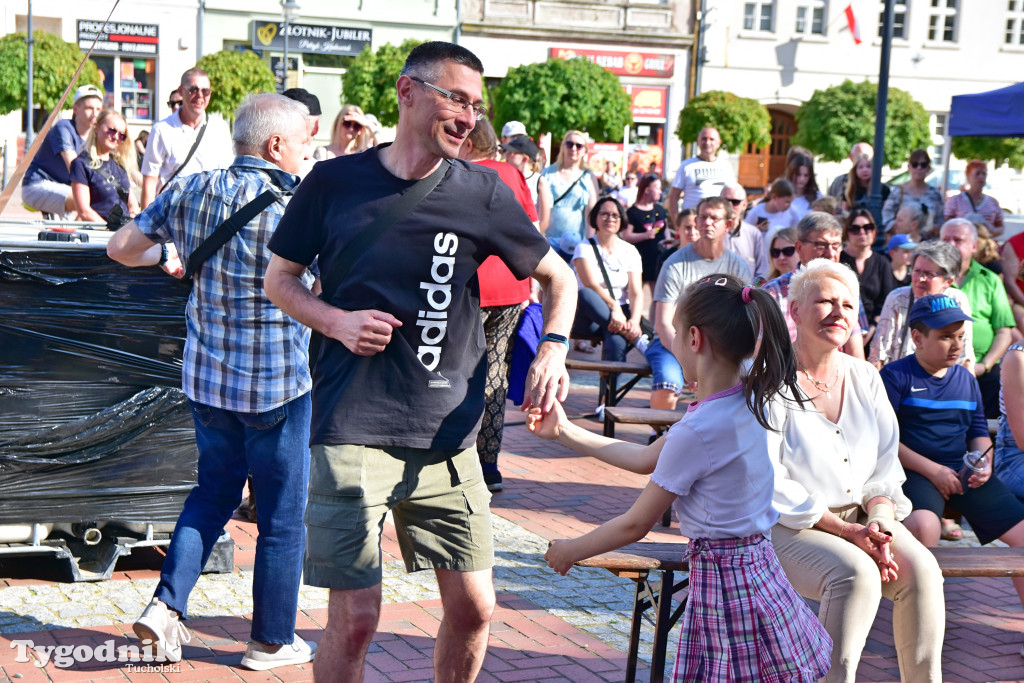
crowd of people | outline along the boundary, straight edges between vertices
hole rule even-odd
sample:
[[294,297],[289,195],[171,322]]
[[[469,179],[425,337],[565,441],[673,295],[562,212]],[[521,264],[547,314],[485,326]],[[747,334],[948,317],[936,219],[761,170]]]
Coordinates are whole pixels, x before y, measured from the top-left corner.
[[[871,192],[871,147],[861,142],[850,152],[851,171],[820,193],[810,151],[792,148],[785,171],[752,207],[711,125],[699,132],[696,155],[682,163],[669,184],[653,169],[588,168],[586,133],[566,131],[550,166],[520,121],[492,129],[482,97],[482,63],[464,47],[432,41],[413,49],[395,86],[400,116],[393,142],[377,146],[370,117],[350,104],[333,121],[329,145],[313,150],[320,104],[306,91],[251,96],[238,110],[233,129],[204,111],[212,91],[208,75],[195,68],[182,75],[175,112],[152,128],[139,165],[122,116],[101,109],[99,91],[79,88],[72,118],[53,133],[55,154],[31,177],[53,213],[102,216],[118,205],[128,221],[109,241],[108,255],[127,266],[155,266],[192,279],[182,373],[199,449],[198,484],[185,503],[153,598],[133,629],[169,661],[181,660],[188,598],[206,558],[248,483],[258,502],[252,638],[241,663],[257,671],[314,660],[317,680],[359,679],[380,614],[382,520],[391,512],[408,571],[434,569],[444,612],[434,651],[436,680],[473,680],[482,664],[495,602],[489,495],[504,488],[498,467],[512,337],[530,299],[540,302],[535,354],[524,382],[529,429],[614,465],[652,476],[631,510],[579,539],[553,542],[546,557],[555,570],[642,537],[671,503],[689,543],[691,593],[676,668],[677,680],[852,681],[881,597],[894,600],[894,632],[902,679],[939,681],[945,622],[941,572],[927,547],[938,544],[947,507],[968,521],[980,539],[1024,546],[1024,345],[1015,329],[1024,311],[1023,241],[1003,249],[1004,276],[979,262],[979,227],[1001,233],[981,168],[969,167],[970,186],[943,204],[927,186],[928,156],[912,153],[907,187],[887,188],[881,224],[864,205]],[[672,409],[687,388],[696,395],[676,426],[646,446],[609,440],[570,423],[559,405],[569,392],[565,361],[574,335],[601,340],[603,358],[620,361],[635,346],[652,368],[651,406]],[[319,649],[293,632],[301,579],[329,589],[328,621]],[[994,446],[985,417],[1000,418]],[[821,601],[816,617],[801,598]],[[723,600],[738,608],[723,619]],[[1024,579],[1014,583],[1024,605]]]

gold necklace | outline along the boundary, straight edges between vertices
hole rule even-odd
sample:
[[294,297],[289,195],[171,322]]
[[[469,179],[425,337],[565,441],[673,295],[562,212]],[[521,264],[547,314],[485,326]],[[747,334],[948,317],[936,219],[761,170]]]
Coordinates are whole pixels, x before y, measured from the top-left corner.
[[828,398],[830,398],[831,391],[838,380],[839,376],[839,372],[837,367],[835,375],[831,381],[829,382],[820,381],[815,378],[805,369],[799,370],[802,372],[809,382],[811,382],[816,389],[824,394]]

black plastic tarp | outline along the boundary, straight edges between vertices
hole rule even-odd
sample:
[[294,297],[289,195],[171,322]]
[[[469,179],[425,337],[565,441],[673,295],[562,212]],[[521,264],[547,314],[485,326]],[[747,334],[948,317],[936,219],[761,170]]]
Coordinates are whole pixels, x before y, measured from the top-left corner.
[[0,524],[103,521],[174,522],[195,480],[197,452],[188,401],[180,390],[185,306],[189,288],[156,268],[126,268],[109,260],[102,249],[69,248],[65,250],[0,251]]

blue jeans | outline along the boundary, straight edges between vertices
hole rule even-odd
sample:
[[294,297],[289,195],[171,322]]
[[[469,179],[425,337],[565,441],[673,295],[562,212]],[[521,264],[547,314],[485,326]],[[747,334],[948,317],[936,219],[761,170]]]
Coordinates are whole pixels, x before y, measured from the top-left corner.
[[677,396],[681,393],[686,384],[680,364],[671,351],[663,346],[659,338],[655,337],[646,350],[645,357],[652,370],[652,390],[664,389],[673,391]]
[[263,413],[234,412],[191,402],[198,446],[198,483],[186,500],[165,559],[155,596],[187,619],[187,600],[219,535],[239,503],[248,472],[252,472],[254,492],[258,503],[258,535],[253,580],[254,613],[251,639],[268,644],[292,644],[305,543],[304,514],[309,476],[311,400],[309,392],[277,408]]
[[1019,498],[1024,502],[1024,452],[1018,446],[1005,417],[1000,417],[995,443],[994,470],[995,475]]
[[[602,359],[610,361],[625,361],[627,349],[627,341],[621,334],[609,332],[608,328],[611,318],[611,310],[602,298],[593,290],[583,287],[578,290],[578,298],[576,316],[572,331],[573,335],[590,337],[600,334],[603,340],[602,351]],[[627,303],[621,306],[625,315],[629,317],[629,307]]]

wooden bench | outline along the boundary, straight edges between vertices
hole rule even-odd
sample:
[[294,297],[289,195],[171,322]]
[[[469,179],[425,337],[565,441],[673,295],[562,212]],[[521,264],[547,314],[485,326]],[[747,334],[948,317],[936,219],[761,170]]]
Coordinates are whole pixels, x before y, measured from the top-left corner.
[[605,413],[614,423],[623,424],[646,424],[657,430],[661,431],[677,422],[683,417],[683,413],[678,411],[661,409],[623,407],[606,407]]
[[[652,683],[664,681],[667,646],[669,632],[683,614],[689,594],[689,565],[685,558],[686,544],[639,542],[615,551],[577,562],[576,566],[606,569],[614,575],[631,579],[636,583],[627,661],[626,683],[634,683],[636,678],[641,620],[646,619],[655,627],[650,679]],[[931,549],[945,577],[1024,577],[1024,548],[988,547],[937,547]],[[678,595],[678,603],[673,610],[672,597]],[[646,612],[652,608],[654,612],[653,620]]]
[[[647,362],[626,362],[595,360],[587,360],[567,358],[565,364],[567,370],[572,370],[599,373],[601,378],[601,392],[606,410],[604,416],[604,436],[614,437],[614,424],[608,416],[607,408],[616,405],[642,378],[650,376],[651,370]],[[615,380],[619,374],[634,375],[624,384],[616,389]],[[591,417],[596,414],[590,414],[583,416],[574,416],[574,420],[581,417]]]

